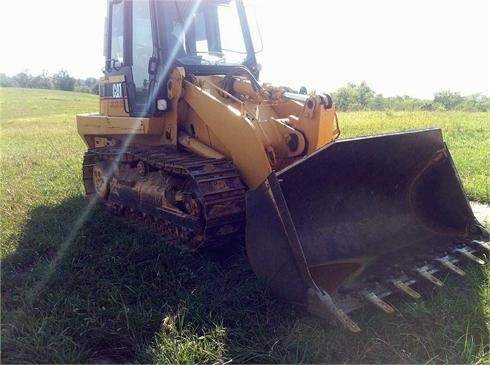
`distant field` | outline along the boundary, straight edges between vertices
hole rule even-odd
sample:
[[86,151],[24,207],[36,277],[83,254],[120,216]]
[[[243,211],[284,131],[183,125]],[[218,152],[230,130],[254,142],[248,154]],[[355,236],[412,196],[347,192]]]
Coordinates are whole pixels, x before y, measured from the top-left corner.
[[[415,303],[399,300],[395,305],[401,310],[391,318],[368,310],[353,315],[364,331],[356,336],[328,325],[297,308],[280,302],[256,279],[249,267],[242,247],[224,256],[213,252],[191,253],[170,246],[154,235],[127,225],[99,208],[90,209],[83,195],[81,180],[81,164],[85,146],[77,134],[74,119],[75,113],[98,111],[98,98],[93,95],[47,90],[0,88],[0,226],[2,311],[1,316],[2,335],[1,340],[2,363],[104,363],[108,362],[181,363],[406,363],[461,363],[488,364],[490,353],[490,265],[469,269],[467,278],[460,280],[451,276],[447,278],[445,288],[426,295],[431,299]],[[490,204],[490,113],[432,112],[359,112],[338,114],[343,137],[434,126],[441,127],[468,196],[473,200]]]

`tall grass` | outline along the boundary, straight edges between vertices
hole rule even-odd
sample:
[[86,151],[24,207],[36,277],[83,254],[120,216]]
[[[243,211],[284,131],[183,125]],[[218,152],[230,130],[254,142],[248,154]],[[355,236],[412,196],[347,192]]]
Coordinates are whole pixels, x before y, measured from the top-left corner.
[[[442,290],[424,293],[428,300],[415,303],[401,300],[395,303],[399,310],[395,316],[389,317],[367,309],[353,315],[363,328],[361,334],[355,335],[325,323],[288,304],[280,302],[256,279],[247,262],[241,242],[230,242],[229,250],[192,253],[169,246],[159,237],[119,220],[100,208],[90,209],[83,195],[81,180],[81,163],[85,147],[76,133],[73,116],[79,112],[97,111],[98,101],[94,96],[56,91],[19,89],[0,89],[1,125],[0,148],[0,198],[2,325],[1,350],[3,363],[114,363],[127,362],[180,363],[222,363],[230,361],[241,363],[489,363],[490,271],[488,266],[470,268],[464,280],[450,276]],[[340,113],[344,137],[433,125],[442,127],[467,191],[471,198],[488,203],[489,115],[456,113],[366,113]]]

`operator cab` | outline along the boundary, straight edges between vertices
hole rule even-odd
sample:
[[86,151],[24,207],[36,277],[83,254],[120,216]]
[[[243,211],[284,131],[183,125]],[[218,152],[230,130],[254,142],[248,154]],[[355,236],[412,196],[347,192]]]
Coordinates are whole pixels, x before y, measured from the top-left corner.
[[207,0],[199,1],[177,0],[171,1],[133,0],[109,0],[106,25],[104,81],[101,86],[101,99],[110,98],[116,107],[119,102],[121,116],[157,116],[165,110],[158,110],[156,100],[166,99],[166,86],[169,73],[177,66],[184,67],[187,74],[202,75],[225,75],[238,66],[245,66],[258,77],[258,69],[251,35],[244,6],[241,0]]

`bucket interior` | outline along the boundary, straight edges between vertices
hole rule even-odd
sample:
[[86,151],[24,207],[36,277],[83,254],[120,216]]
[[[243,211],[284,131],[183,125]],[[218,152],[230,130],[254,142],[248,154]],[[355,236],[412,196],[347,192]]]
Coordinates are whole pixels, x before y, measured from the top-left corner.
[[389,275],[388,271],[406,258],[423,260],[438,250],[442,250],[455,239],[467,237],[469,225],[475,220],[449,153],[442,139],[440,130],[434,129],[336,141],[277,174],[278,188],[269,182],[247,196],[247,248],[252,267],[258,276],[268,281],[275,291],[295,301],[299,301],[305,286],[298,277],[298,271],[291,256],[288,235],[284,230],[283,211],[277,209],[277,200],[284,200],[311,275],[318,286],[331,294],[339,288],[358,285],[358,279],[376,275]]

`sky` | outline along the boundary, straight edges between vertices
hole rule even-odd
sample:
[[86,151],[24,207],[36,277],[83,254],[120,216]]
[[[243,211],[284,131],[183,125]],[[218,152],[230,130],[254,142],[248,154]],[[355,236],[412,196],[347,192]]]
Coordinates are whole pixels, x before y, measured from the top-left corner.
[[[257,57],[262,65],[261,81],[298,88],[303,86],[318,92],[332,92],[350,82],[358,84],[364,80],[371,88],[385,96],[406,95],[430,99],[438,91],[449,90],[466,95],[477,93],[490,95],[490,0],[254,0],[253,4],[261,32],[263,48]],[[0,72],[10,75],[26,70],[35,76],[44,70],[51,74],[64,69],[77,78],[100,77],[103,64],[103,37],[106,0],[0,0]]]

